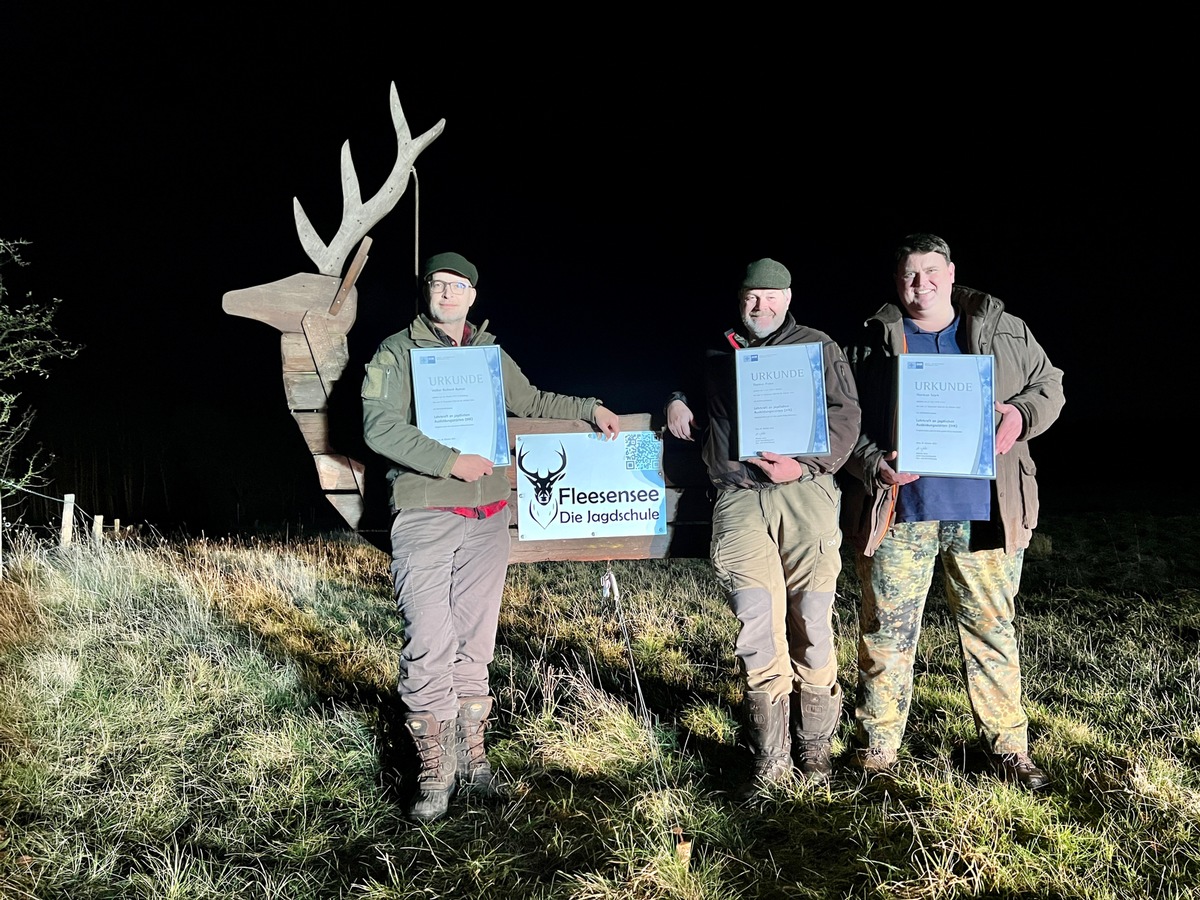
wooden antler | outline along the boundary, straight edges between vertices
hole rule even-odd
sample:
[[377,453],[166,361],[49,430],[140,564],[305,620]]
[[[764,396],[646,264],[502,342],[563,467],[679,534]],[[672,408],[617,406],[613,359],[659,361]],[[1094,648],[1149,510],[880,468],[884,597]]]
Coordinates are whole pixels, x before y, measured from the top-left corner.
[[394,82],[390,89],[390,108],[397,136],[398,148],[396,163],[384,184],[376,195],[363,203],[348,140],[343,145],[341,151],[341,168],[343,192],[342,220],[336,235],[328,245],[322,242],[304,211],[298,198],[294,198],[294,211],[299,239],[307,254],[322,274],[338,276],[350,251],[374,225],[392,210],[406,189],[415,159],[444,129],[445,120],[441,119],[434,126],[414,140],[402,110]]

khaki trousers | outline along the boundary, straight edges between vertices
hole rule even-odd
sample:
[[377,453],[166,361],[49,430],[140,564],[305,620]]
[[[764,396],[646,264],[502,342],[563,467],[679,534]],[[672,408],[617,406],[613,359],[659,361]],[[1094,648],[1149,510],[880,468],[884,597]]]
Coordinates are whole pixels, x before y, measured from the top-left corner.
[[409,713],[429,713],[441,722],[457,718],[460,698],[488,696],[488,666],[493,660],[501,599],[510,547],[507,509],[485,519],[469,518],[442,510],[402,509],[396,513],[391,529],[392,555],[391,569],[398,609],[404,627],[405,641],[401,655],[398,691]]
[[840,560],[841,533],[838,524],[840,494],[832,476],[824,475],[812,480],[785,484],[765,491],[739,490],[720,492],[713,513],[712,563],[741,625],[734,648],[746,678],[748,691],[767,691],[776,702],[804,684],[829,688],[836,683],[837,665],[832,624],[832,611]]

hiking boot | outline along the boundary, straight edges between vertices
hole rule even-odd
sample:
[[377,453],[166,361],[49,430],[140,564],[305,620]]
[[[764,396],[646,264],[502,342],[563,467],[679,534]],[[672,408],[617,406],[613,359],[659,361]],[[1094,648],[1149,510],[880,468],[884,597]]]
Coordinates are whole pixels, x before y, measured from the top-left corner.
[[804,684],[789,696],[792,753],[796,766],[802,777],[815,781],[828,781],[833,774],[832,738],[840,716],[842,696],[840,686],[824,687]]
[[1030,790],[1037,790],[1049,784],[1050,779],[1046,772],[1036,765],[1026,751],[1018,753],[992,753],[987,755],[987,769],[1001,780],[1013,783]]
[[487,757],[484,737],[493,703],[491,696],[462,698],[457,718],[457,772],[459,789],[465,794],[490,796],[498,793],[496,779]]
[[862,748],[856,752],[854,762],[868,777],[880,776],[891,777],[895,775],[895,767],[898,757],[897,751],[892,749],[877,747]]
[[734,789],[733,798],[738,801],[746,801],[764,795],[771,786],[790,783],[793,779],[788,728],[788,701],[786,697],[772,703],[770,693],[763,691],[752,691],[746,693],[747,727],[747,738],[754,756],[752,769],[747,780]]
[[445,815],[456,786],[457,761],[455,750],[456,729],[453,721],[440,722],[429,714],[407,714],[405,720],[405,727],[413,741],[419,758],[420,768],[417,777],[416,791],[406,810],[408,817],[420,822],[431,822]]

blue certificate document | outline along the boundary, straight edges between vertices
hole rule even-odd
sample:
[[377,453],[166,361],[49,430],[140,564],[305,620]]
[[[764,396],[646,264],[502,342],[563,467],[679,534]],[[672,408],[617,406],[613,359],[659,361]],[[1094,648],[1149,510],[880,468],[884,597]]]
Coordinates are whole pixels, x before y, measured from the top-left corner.
[[497,466],[511,465],[500,349],[496,344],[475,347],[410,349],[417,427],[425,435],[466,454],[476,454],[489,459]]
[[899,358],[897,441],[896,470],[913,474],[992,479],[996,478],[994,391],[994,358],[990,355],[903,354]]
[[770,451],[787,456],[827,456],[830,452],[821,342],[799,344],[742,349],[735,352],[738,458],[744,460],[756,456],[762,451]]

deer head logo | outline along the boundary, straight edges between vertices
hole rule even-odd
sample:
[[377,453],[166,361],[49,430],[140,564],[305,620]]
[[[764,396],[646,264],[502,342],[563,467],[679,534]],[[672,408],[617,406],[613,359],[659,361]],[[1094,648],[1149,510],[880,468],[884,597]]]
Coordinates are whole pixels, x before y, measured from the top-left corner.
[[557,469],[548,469],[544,476],[536,469],[532,472],[524,466],[526,452],[523,448],[518,455],[518,468],[534,489],[534,498],[529,505],[529,516],[545,529],[552,522],[557,514],[557,502],[553,498],[553,486],[564,476],[567,462],[565,449],[560,442],[560,463]]

